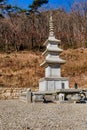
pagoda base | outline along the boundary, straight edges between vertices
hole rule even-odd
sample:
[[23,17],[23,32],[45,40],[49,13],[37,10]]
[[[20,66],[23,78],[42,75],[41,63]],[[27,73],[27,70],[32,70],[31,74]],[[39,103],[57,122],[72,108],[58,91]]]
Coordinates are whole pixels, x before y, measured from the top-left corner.
[[64,77],[54,78],[50,78],[46,77],[48,78],[41,78],[39,81],[39,91],[54,91],[60,89],[69,89],[69,79]]

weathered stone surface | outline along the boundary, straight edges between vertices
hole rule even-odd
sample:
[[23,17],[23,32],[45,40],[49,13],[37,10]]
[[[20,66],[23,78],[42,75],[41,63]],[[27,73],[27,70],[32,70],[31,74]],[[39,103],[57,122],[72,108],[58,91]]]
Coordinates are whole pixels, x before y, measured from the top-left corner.
[[32,98],[32,101],[35,102],[43,102],[43,95],[38,95],[34,94]]
[[32,93],[30,88],[28,88],[26,92],[26,97],[27,103],[31,103],[32,101]]
[[52,77],[49,78],[48,76],[47,78],[43,78],[39,80],[39,91],[54,91],[62,88],[62,84],[64,84],[64,88],[67,89],[69,88],[69,83],[68,78],[60,77],[57,78],[57,77],[52,78]]
[[65,100],[65,94],[64,93],[60,93],[59,96],[59,100],[60,102]]
[[[19,98],[20,94],[21,91],[24,90],[23,88],[0,88],[0,99],[14,99]],[[25,88],[26,91],[28,89],[26,88]]]
[[79,94],[75,94],[71,97],[71,101],[72,100],[77,102],[81,100],[81,96]]

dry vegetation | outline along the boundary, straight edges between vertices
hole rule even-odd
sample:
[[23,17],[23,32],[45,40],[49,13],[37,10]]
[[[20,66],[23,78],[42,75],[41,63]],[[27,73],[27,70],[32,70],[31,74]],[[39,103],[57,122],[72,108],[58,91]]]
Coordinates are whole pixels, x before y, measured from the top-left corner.
[[86,88],[87,88],[87,49],[81,48],[77,49],[72,50],[74,49],[70,49],[68,50],[63,52],[62,55],[67,62],[66,63],[63,67],[62,72],[63,76],[69,76],[70,80],[70,86],[73,87],[75,82],[77,82],[79,86],[79,87]]
[[[10,14],[10,19],[7,19],[0,17],[0,49],[1,51],[16,50],[22,50],[26,49],[29,50],[37,48],[40,50],[42,47],[43,42],[47,39],[49,32],[49,17],[50,11],[43,10],[41,13],[33,13],[27,14],[23,12],[19,12],[13,15],[14,14]],[[56,37],[60,39],[64,48],[64,49],[71,48],[87,47],[87,1],[85,0],[81,0],[81,3],[80,1],[73,3],[72,7],[70,7],[70,9],[71,11],[67,13],[64,9],[60,8],[60,9],[53,10],[54,29]]]
[[38,70],[40,69],[39,66],[41,57],[39,53],[25,52],[20,52],[18,53],[13,53],[9,54],[3,53],[5,54],[0,54],[0,82],[1,86],[8,87],[28,87],[32,86],[33,87],[37,86],[37,83],[36,83],[38,79],[39,78],[43,76],[41,72],[43,72]]
[[[21,52],[14,52],[9,54],[3,53],[0,54],[0,86],[7,87],[30,87],[33,89],[37,89],[38,87],[38,82],[39,78],[45,77],[44,76],[44,68],[42,68],[39,66],[40,64],[44,59],[44,58],[41,54],[41,52],[32,52],[25,51]],[[71,50],[71,49],[64,51],[61,55],[61,57],[67,61],[65,65],[62,66],[62,75],[64,76],[68,76],[70,79],[70,86],[73,87],[74,83],[77,82],[80,88],[81,87],[87,87],[87,58],[86,60],[87,54],[87,49],[80,48],[80,49]]]

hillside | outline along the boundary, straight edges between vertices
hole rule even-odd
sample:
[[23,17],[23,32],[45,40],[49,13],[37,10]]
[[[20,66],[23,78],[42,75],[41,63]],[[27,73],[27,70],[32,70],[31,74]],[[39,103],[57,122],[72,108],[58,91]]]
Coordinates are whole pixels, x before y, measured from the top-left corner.
[[[22,12],[15,14],[10,14],[10,19],[7,19],[0,17],[0,51],[17,50],[25,50],[23,49],[31,50],[38,47],[39,51],[42,46],[44,41],[48,38],[49,30],[49,21],[50,11],[47,11],[45,10],[38,14],[36,13],[30,13],[29,15],[23,12]],[[84,4],[78,3],[75,5],[74,5],[71,12],[67,12],[62,8],[51,11],[53,12],[53,14],[54,30],[56,38],[60,39],[63,47],[64,49],[71,48],[87,47],[87,13],[86,8],[87,10],[87,4],[85,3],[84,2],[85,7],[81,6]]]
[[[38,89],[38,79],[42,77],[44,77],[44,68],[42,68],[39,66],[41,62],[45,59],[44,58],[41,54],[41,52],[38,52],[25,51],[21,52],[14,52],[9,54],[3,53],[0,54],[0,86],[7,87],[30,87],[33,89]],[[75,49],[73,50],[69,49],[65,51],[61,54],[61,57],[67,61],[65,65],[62,66],[62,76],[68,76],[70,79],[70,86],[73,87],[75,82],[77,82],[80,88],[81,87],[87,87],[87,58],[86,60],[87,54],[87,49],[79,48],[80,49]]]

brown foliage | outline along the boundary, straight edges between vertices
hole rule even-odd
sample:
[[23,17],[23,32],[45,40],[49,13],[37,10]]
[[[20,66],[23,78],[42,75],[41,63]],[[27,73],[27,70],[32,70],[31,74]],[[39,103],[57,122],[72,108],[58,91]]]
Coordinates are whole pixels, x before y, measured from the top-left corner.
[[[43,42],[47,39],[49,31],[49,11],[44,11],[39,14],[35,14],[33,13],[28,15],[24,15],[26,14],[22,12],[14,15],[9,16],[11,17],[10,20],[0,18],[0,46],[1,50],[14,50],[33,49],[38,48],[39,50],[42,46]],[[82,46],[87,47],[87,11],[85,10],[87,7],[87,3],[79,4],[81,3],[75,3],[72,8],[72,11],[68,13],[67,13],[62,9],[53,10],[54,23],[55,29],[55,34],[57,38],[61,39],[63,47],[65,48],[74,47],[72,48],[77,48]]]
[[[38,80],[43,77],[44,77],[45,73],[45,71],[44,73],[45,68],[40,67],[40,64],[44,59],[41,54],[41,52],[32,52],[24,51],[22,52],[17,52],[8,54],[4,53],[5,54],[1,53],[0,56],[0,86],[7,87],[15,87],[13,88],[22,87],[30,87],[35,90],[36,89],[38,88]],[[69,49],[65,51],[61,54],[61,57],[64,59],[66,59],[66,64],[62,66],[62,76],[71,78],[70,79],[70,87],[73,87],[75,82],[77,82],[80,88],[81,87],[86,87],[87,89],[87,63],[86,59],[87,55],[87,49],[81,48],[79,49]]]

